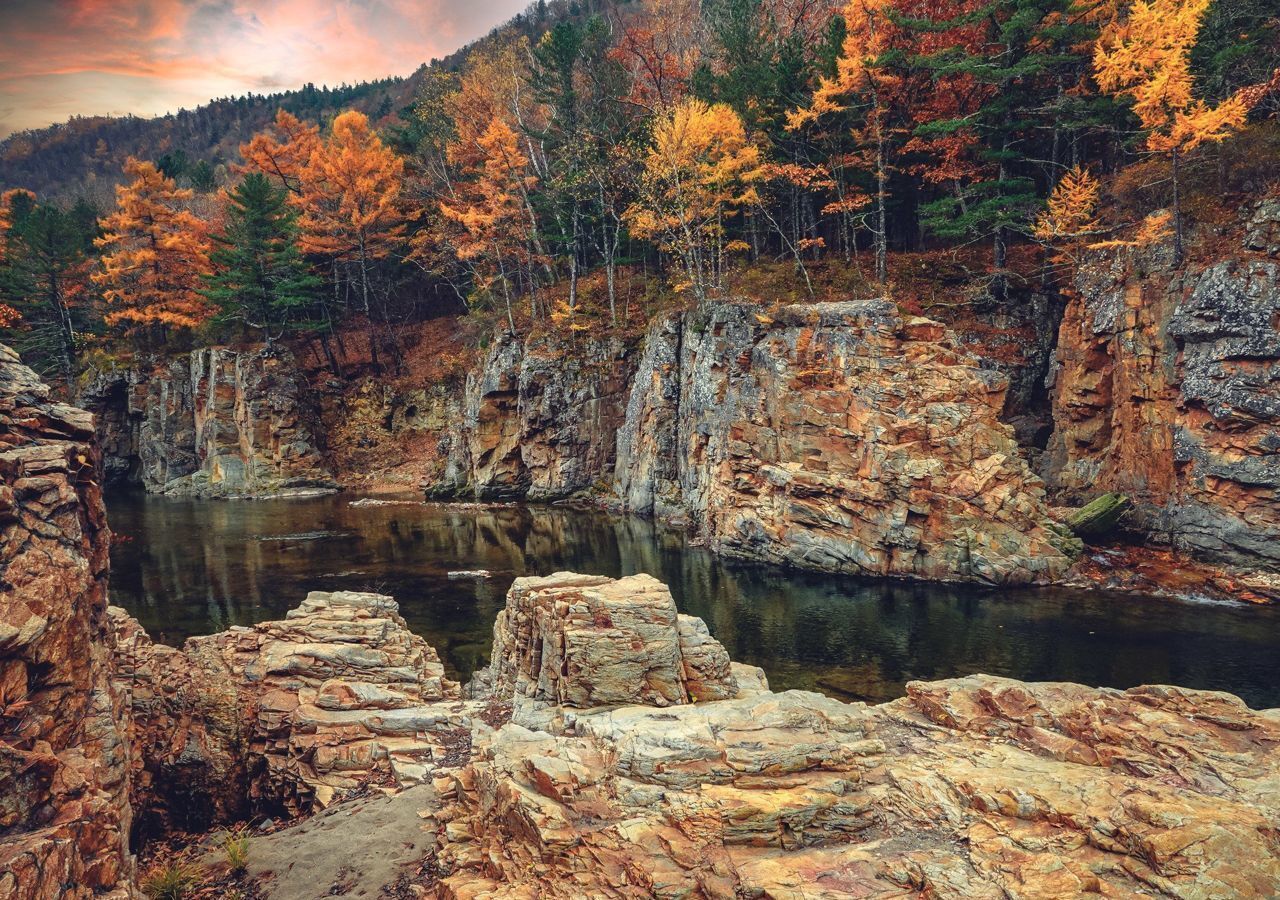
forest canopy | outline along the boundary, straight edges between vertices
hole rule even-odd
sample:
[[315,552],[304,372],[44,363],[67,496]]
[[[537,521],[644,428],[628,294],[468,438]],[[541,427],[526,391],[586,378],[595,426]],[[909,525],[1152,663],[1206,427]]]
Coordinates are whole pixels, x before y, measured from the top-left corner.
[[[731,289],[734,273],[769,264],[811,298],[818,270],[857,273],[869,290],[892,290],[894,255],[923,252],[963,256],[976,293],[1006,300],[1030,281],[1060,278],[1061,262],[1079,247],[1170,240],[1175,264],[1183,262],[1200,210],[1195,194],[1217,173],[1216,197],[1224,197],[1230,145],[1248,131],[1252,157],[1280,154],[1280,19],[1266,0],[849,0],[658,0],[612,2],[540,2],[465,52],[421,70],[410,82],[291,94],[273,107],[269,98],[245,98],[254,125],[204,156],[169,139],[153,147],[134,140],[111,195],[83,189],[79,196],[14,189],[0,196],[0,334],[46,371],[73,377],[78,357],[95,342],[152,352],[206,340],[313,340],[337,372],[333,343],[344,327],[364,331],[375,366],[399,365],[398,323],[463,310],[493,316],[510,330],[630,328],[635,272],[671,298],[702,298]],[[113,160],[105,135],[84,155]],[[1265,189],[1250,173],[1235,188]]]

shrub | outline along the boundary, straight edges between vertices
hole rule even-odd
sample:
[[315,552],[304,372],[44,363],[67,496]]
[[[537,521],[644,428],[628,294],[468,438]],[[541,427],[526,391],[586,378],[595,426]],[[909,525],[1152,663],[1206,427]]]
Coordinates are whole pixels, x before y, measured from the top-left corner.
[[201,881],[199,869],[192,864],[181,860],[172,860],[154,865],[144,877],[141,884],[143,892],[153,900],[184,900]]
[[229,830],[223,838],[222,845],[230,869],[233,874],[240,874],[246,869],[250,839],[247,831],[243,826],[233,830]]

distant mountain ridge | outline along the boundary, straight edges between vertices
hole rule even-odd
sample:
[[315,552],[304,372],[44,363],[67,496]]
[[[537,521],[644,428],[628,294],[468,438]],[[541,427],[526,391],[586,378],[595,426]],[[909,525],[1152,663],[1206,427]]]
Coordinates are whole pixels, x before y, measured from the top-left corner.
[[196,108],[151,118],[135,116],[76,116],[64,123],[15,133],[0,142],[0,190],[24,188],[51,199],[87,199],[104,209],[114,202],[114,187],[120,180],[123,163],[129,155],[152,159],[182,151],[190,161],[205,160],[215,167],[239,162],[239,146],[271,122],[281,107],[305,120],[323,122],[342,110],[353,108],[365,113],[377,124],[391,124],[402,110],[411,105],[430,67],[459,70],[474,49],[515,32],[535,36],[565,12],[560,3],[543,1],[441,59],[422,64],[410,75],[329,88],[309,84],[297,90],[214,99]]

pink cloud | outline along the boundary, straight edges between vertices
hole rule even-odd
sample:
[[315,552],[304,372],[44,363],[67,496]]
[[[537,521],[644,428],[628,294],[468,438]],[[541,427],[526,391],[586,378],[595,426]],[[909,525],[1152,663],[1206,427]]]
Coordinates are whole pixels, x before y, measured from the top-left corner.
[[305,83],[332,84],[408,74],[429,58],[443,56],[522,10],[528,0],[477,3],[464,0],[277,0],[1,0],[0,15],[0,137],[9,131],[48,124],[74,114],[130,113],[152,115],[196,105],[215,96],[300,86]]

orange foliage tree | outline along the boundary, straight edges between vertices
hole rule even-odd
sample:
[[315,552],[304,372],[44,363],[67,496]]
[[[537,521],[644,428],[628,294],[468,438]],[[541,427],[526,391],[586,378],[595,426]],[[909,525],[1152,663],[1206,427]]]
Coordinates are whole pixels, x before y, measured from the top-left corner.
[[1148,150],[1170,154],[1172,169],[1174,251],[1176,265],[1183,260],[1183,231],[1181,223],[1179,185],[1181,156],[1205,143],[1222,141],[1243,124],[1249,109],[1243,97],[1233,96],[1214,107],[1193,97],[1193,80],[1190,69],[1190,55],[1211,0],[1136,0],[1125,17],[1114,20],[1099,36],[1093,58],[1095,80],[1103,91],[1133,99],[1133,109],[1147,133]]
[[282,108],[277,113],[272,130],[256,134],[246,143],[241,145],[240,152],[245,162],[245,169],[258,171],[277,180],[294,195],[301,195],[301,172],[320,145],[318,125],[304,123]]
[[[445,100],[445,107],[453,121],[457,133],[446,149],[448,160],[464,179],[478,174],[488,165],[493,149],[494,134],[485,143],[491,124],[500,120],[513,135],[528,175],[539,181],[546,177],[547,163],[542,144],[532,136],[546,132],[549,112],[533,99],[533,93],[528,87],[529,73],[528,69],[529,49],[527,42],[522,39],[500,45],[476,54],[469,62],[460,80],[459,89]],[[540,231],[532,195],[533,182],[522,178],[513,179],[511,186],[516,190],[527,226],[523,231],[548,280],[554,276]]]
[[205,223],[184,207],[192,197],[192,190],[178,189],[173,180],[162,175],[153,163],[130,158],[123,168],[130,181],[116,188],[117,210],[100,221],[102,235],[94,242],[102,251],[101,268],[92,279],[101,286],[108,309],[105,316],[107,324],[132,329],[158,327],[162,336],[167,325],[192,329],[207,320],[213,312],[199,291],[202,276],[210,270],[209,255],[210,246]]
[[759,148],[748,140],[741,118],[726,104],[710,105],[690,97],[656,117],[652,142],[645,158],[635,203],[623,214],[635,236],[651,239],[683,261],[689,285],[699,300],[705,299],[709,290],[720,286],[725,249],[734,249],[724,242],[726,220],[742,208],[755,204],[759,198],[755,185],[763,176]]
[[[788,128],[793,131],[827,114],[845,111],[854,103],[865,104],[866,112],[859,127],[853,128],[852,135],[860,151],[853,156],[856,161],[871,163],[875,178],[875,225],[872,229],[876,254],[876,279],[883,284],[887,279],[887,185],[889,172],[888,145],[889,118],[893,92],[902,84],[902,78],[881,64],[881,58],[892,46],[894,28],[891,16],[894,0],[850,0],[842,10],[846,31],[834,77],[821,78],[808,108],[793,111],[788,117]],[[842,196],[824,209],[824,213],[850,214],[866,206],[867,197],[855,193]]]
[[532,235],[525,214],[525,199],[537,180],[528,170],[528,160],[521,150],[518,134],[499,117],[490,121],[485,131],[474,140],[479,156],[467,153],[466,179],[458,183],[454,199],[441,202],[440,207],[444,220],[457,226],[452,242],[457,257],[470,266],[480,289],[489,289],[495,285],[502,290],[510,331],[515,332],[511,295],[511,279],[522,265],[529,269],[532,262]]
[[317,145],[298,173],[299,191],[294,200],[302,212],[298,221],[304,251],[330,259],[336,272],[343,267],[359,289],[360,309],[369,322],[371,359],[377,365],[377,347],[373,337],[373,304],[386,298],[373,290],[374,265],[396,251],[404,238],[407,216],[402,196],[404,161],[382,142],[363,113],[348,110],[334,119],[329,137]]

